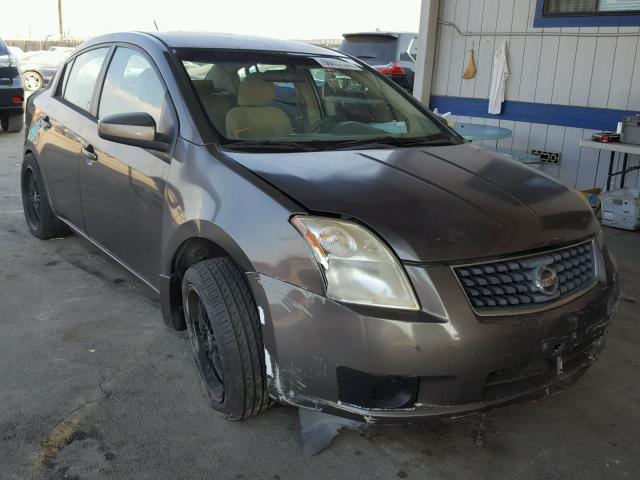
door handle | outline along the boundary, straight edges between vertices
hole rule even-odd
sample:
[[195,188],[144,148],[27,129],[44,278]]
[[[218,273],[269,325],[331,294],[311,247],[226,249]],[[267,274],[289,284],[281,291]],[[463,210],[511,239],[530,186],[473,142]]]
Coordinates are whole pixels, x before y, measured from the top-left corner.
[[42,117],[42,128],[46,130],[47,129],[51,128],[52,125],[50,119],[48,115],[46,115]]
[[97,162],[97,155],[94,148],[91,144],[83,144],[81,148],[81,152],[84,157],[85,157],[87,165],[92,165],[96,160]]

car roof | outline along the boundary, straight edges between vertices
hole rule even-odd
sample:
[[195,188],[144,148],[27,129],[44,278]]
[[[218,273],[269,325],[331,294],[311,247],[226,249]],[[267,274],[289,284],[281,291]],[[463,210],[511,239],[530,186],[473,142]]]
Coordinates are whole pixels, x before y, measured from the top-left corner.
[[402,32],[380,31],[374,31],[372,32],[364,32],[344,33],[343,36],[346,39],[363,36],[376,36],[385,37],[398,38],[406,36],[410,36],[415,37],[419,34],[415,32]]
[[270,38],[222,33],[170,31],[171,32],[132,32],[114,33],[95,37],[84,45],[89,45],[107,42],[130,41],[136,37],[155,37],[161,41],[170,48],[183,49],[222,49],[253,50],[321,55],[344,56],[340,52],[308,44]]
[[254,36],[207,32],[151,32],[150,34],[158,38],[172,48],[208,48],[254,50],[315,54],[326,55],[326,54],[341,55],[341,54],[325,48],[307,44],[284,40]]

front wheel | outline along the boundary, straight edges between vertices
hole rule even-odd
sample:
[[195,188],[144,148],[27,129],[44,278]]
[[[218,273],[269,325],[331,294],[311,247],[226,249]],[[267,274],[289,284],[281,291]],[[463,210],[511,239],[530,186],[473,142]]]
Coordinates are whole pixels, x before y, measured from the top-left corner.
[[182,296],[187,328],[197,369],[209,403],[216,411],[228,419],[238,420],[263,412],[271,403],[266,387],[262,338],[256,305],[244,274],[229,257],[220,257],[200,262],[190,267],[185,274],[182,284]]

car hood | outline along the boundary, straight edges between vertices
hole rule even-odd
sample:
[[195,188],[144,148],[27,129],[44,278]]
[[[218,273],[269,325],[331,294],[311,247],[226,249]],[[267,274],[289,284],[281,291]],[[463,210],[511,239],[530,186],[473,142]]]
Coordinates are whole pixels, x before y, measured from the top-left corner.
[[403,261],[438,262],[462,260],[521,252],[582,239],[598,231],[599,225],[591,211],[575,192],[548,176],[537,172],[509,158],[466,144],[439,147],[292,153],[250,153],[224,152],[229,156],[294,199],[311,212],[339,215],[354,219],[365,224],[388,242]]

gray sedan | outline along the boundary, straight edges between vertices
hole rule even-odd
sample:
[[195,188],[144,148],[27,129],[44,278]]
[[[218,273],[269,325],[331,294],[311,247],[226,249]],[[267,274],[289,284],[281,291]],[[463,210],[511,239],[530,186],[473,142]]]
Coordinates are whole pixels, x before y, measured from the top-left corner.
[[359,60],[331,50],[277,40],[203,33],[131,33],[100,36],[79,47],[55,75],[49,88],[30,96],[26,114],[27,130],[21,179],[26,222],[35,237],[47,239],[74,232],[90,241],[158,293],[166,326],[188,330],[195,362],[211,406],[229,419],[241,419],[262,412],[271,400],[366,421],[410,421],[442,416],[456,416],[555,391],[575,381],[597,357],[617,305],[617,270],[592,210],[579,194],[556,181],[514,161],[470,145],[392,81]]

